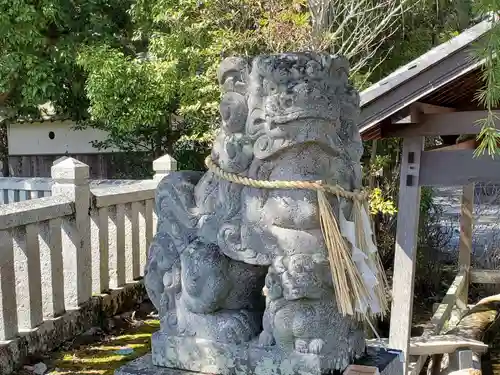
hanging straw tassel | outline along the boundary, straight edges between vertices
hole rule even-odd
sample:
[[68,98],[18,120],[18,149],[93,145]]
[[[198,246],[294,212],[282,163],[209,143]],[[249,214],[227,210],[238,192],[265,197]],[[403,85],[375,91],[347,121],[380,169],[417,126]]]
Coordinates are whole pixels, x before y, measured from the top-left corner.
[[[366,207],[366,194],[358,191],[349,192],[340,186],[325,184],[320,181],[314,181],[258,180],[225,171],[208,156],[205,161],[207,166],[215,175],[224,180],[255,188],[272,189],[300,189],[317,190],[318,198],[321,228],[327,249],[338,308],[343,315],[350,315],[361,320],[367,319],[365,307],[374,297],[379,300],[383,312],[387,304],[385,292],[386,279],[376,249],[368,249],[367,238],[364,234],[362,207]],[[359,269],[353,260],[351,247],[342,234],[337,219],[333,214],[331,206],[326,196],[327,192],[334,195],[353,201],[353,209],[356,216],[354,222],[355,228],[358,228],[358,235],[359,241],[355,240],[352,241],[366,244],[358,250],[365,253],[375,270],[369,267],[373,274],[379,269],[377,276],[383,278],[383,282],[377,282],[375,292],[365,284]],[[368,214],[367,219],[371,219]]]
[[[378,251],[376,251],[372,253],[371,252],[370,257],[375,265],[377,270],[377,275],[379,282],[376,291],[382,312],[382,318],[389,310],[389,306],[386,291],[389,284],[388,283],[387,277]],[[370,221],[370,223],[372,230],[371,239],[376,250],[377,248],[377,242],[376,240],[373,222],[371,220],[370,211],[368,205],[368,201],[364,200],[362,205],[367,217]]]
[[351,257],[351,250],[342,235],[340,231],[338,223],[332,211],[332,208],[323,190],[317,190],[318,198],[321,228],[328,252],[329,260],[336,297],[337,304],[340,312],[344,315],[355,315],[358,319],[362,317],[355,313],[355,302],[366,300],[368,296],[368,292],[360,275],[358,270]]
[[372,233],[366,233],[365,226],[365,220],[363,217],[364,214],[369,226],[370,232],[372,228],[370,220],[369,211],[367,211],[367,204],[359,200],[354,200],[352,217],[353,216],[355,227],[356,246],[366,254],[371,264],[375,269],[377,279],[377,283],[374,290],[377,301],[376,301],[383,315],[388,311],[388,304],[385,292],[387,281],[385,273],[379,255],[377,251],[370,251],[367,239],[369,235],[371,236],[370,240],[373,241],[373,237]]

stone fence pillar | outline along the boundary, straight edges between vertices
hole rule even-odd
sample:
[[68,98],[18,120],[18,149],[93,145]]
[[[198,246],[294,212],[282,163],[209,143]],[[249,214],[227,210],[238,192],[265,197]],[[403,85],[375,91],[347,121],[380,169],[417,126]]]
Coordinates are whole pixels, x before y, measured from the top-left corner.
[[51,176],[54,181],[52,188],[52,196],[63,195],[73,200],[75,207],[74,215],[62,218],[62,243],[64,278],[65,306],[66,310],[76,308],[91,298],[92,288],[91,259],[91,246],[90,217],[89,213],[90,203],[89,170],[89,166],[71,157],[63,157],[55,161],[51,169]]
[[167,154],[153,161],[153,169],[155,173],[153,179],[159,183],[160,181],[172,171],[177,171],[177,161],[170,155]]

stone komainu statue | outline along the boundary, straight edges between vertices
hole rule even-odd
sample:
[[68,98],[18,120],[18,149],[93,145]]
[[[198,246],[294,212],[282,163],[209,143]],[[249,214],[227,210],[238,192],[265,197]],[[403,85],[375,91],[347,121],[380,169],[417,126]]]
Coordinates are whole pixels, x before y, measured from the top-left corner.
[[[320,226],[317,193],[307,190],[258,189],[222,179],[210,172],[174,172],[162,180],[157,189],[156,208],[158,219],[157,233],[150,249],[145,278],[146,288],[161,317],[161,333],[167,336],[200,338],[227,344],[241,345],[250,342],[255,346],[273,347],[280,351],[325,355],[333,359],[334,368],[344,368],[353,357],[361,354],[365,347],[363,330],[354,318],[339,313],[335,300],[327,253]],[[228,58],[222,62],[218,75],[223,94],[220,109],[222,124],[211,153],[212,161],[225,171],[258,180],[320,180],[339,185],[349,191],[360,188],[362,144],[356,124],[359,111],[359,95],[348,82],[348,62],[342,58],[310,53],[293,53],[257,57],[250,62],[241,58]],[[330,201],[337,216],[340,208],[345,216],[350,214],[351,204],[340,205],[335,197]]]

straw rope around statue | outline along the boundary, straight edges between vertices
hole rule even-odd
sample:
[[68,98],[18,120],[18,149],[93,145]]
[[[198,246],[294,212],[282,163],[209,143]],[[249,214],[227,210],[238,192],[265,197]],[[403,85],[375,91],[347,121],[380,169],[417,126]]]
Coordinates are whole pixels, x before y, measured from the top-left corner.
[[[327,250],[338,309],[341,314],[354,316],[358,320],[367,319],[370,324],[369,315],[385,315],[388,309],[386,293],[387,280],[375,245],[368,205],[369,192],[363,191],[348,191],[337,185],[333,185],[318,181],[259,180],[224,171],[208,156],[205,160],[206,167],[219,178],[242,185],[255,188],[272,189],[298,189],[313,190],[317,192],[321,228]],[[339,209],[339,220],[335,217],[328,198],[328,194],[337,196],[340,204],[341,198],[352,201],[352,222],[343,217],[342,209]]]

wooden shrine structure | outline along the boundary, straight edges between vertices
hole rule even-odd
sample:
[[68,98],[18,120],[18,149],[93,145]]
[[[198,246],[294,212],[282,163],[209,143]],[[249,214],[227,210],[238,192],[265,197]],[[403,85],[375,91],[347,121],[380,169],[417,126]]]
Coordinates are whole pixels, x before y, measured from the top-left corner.
[[[457,144],[458,135],[478,135],[480,128],[476,121],[486,118],[487,113],[476,100],[477,91],[482,86],[481,71],[483,62],[474,58],[472,49],[485,38],[491,27],[491,21],[483,21],[449,41],[431,50],[393,73],[361,93],[361,119],[359,127],[363,140],[372,140],[395,137],[403,139],[393,283],[389,347],[404,351],[405,373],[418,375],[429,355],[446,352],[442,345],[431,345],[432,336],[440,334],[454,307],[466,310],[469,283],[500,283],[500,271],[471,269],[472,225],[474,182],[500,182],[500,159],[489,156],[474,158],[473,154],[477,143],[474,139]],[[410,338],[419,216],[420,192],[422,186],[463,186],[460,223],[459,272],[443,300],[434,314],[424,335],[428,339]],[[444,146],[428,150],[423,147],[427,136],[441,136]],[[473,351],[480,352],[481,343],[477,342],[469,346]],[[420,345],[427,341],[429,345]]]

